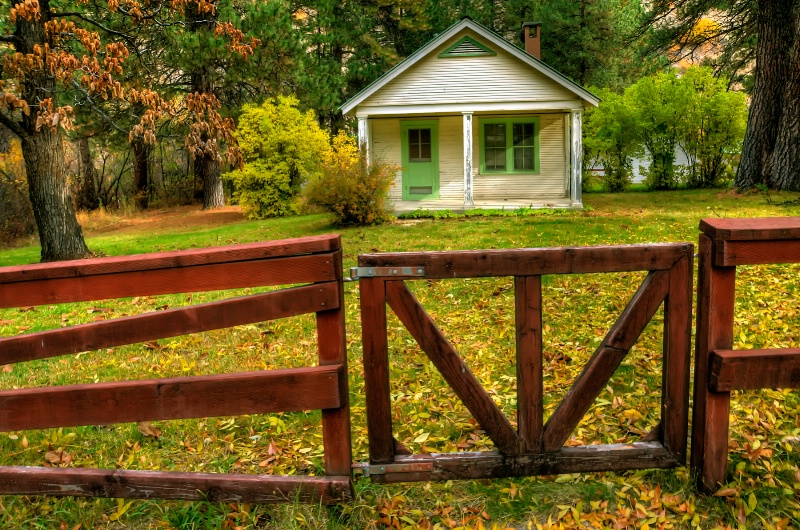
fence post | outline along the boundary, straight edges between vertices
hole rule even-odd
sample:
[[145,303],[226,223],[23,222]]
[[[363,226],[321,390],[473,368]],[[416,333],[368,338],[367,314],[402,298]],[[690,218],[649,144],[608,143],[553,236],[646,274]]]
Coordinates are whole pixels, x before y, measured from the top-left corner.
[[694,381],[694,396],[691,465],[698,473],[698,487],[705,492],[712,491],[725,481],[727,460],[728,423],[730,392],[720,393],[710,391],[707,384],[709,361],[712,352],[717,349],[730,349],[732,345],[735,284],[735,267],[718,267],[713,264],[712,239],[701,233],[699,242],[698,302]]
[[342,405],[337,409],[322,409],[322,423],[325,470],[328,476],[346,476],[351,474],[352,454],[348,374],[345,317],[345,307],[343,281],[341,274],[342,251],[340,248],[335,255],[335,265],[339,273],[338,282],[338,293],[339,303],[337,309],[317,312],[318,349],[320,365],[341,364],[340,385],[339,389]]

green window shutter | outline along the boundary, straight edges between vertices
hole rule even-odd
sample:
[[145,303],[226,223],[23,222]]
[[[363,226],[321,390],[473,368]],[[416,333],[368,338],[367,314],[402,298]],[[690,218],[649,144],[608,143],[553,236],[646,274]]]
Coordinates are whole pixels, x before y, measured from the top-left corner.
[[539,140],[540,126],[538,117],[487,118],[479,120],[480,160],[480,174],[538,174],[540,170],[539,161]]

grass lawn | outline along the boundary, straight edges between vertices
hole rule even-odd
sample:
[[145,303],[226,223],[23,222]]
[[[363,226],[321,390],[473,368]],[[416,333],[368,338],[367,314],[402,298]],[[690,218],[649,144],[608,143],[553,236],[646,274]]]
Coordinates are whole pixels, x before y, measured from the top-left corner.
[[[800,529],[800,398],[796,391],[766,390],[735,395],[732,409],[729,481],[715,497],[696,494],[686,469],[582,474],[484,481],[374,485],[365,479],[355,481],[356,501],[338,508],[292,504],[284,506],[8,496],[0,498],[0,528],[105,528],[383,528],[741,528]],[[245,221],[234,207],[208,213],[185,207],[128,216],[92,215],[81,219],[91,249],[101,255],[115,255],[210,246],[338,232],[343,236],[346,267],[354,266],[359,253],[386,251],[475,249],[696,241],[701,217],[783,216],[800,214],[797,194],[738,196],[723,191],[698,191],[585,195],[586,212],[540,212],[530,216],[398,221],[381,227],[334,229],[325,214],[264,221]],[[147,437],[131,424],[0,433],[0,465],[44,465],[48,451],[62,449],[70,455],[70,466],[245,473],[321,473],[322,456],[319,412],[157,422],[162,436]],[[0,389],[303,366],[316,363],[314,318],[305,316],[4,367],[0,371]],[[409,282],[414,292],[509,418],[515,420],[516,390],[514,358],[513,288],[511,278]],[[546,415],[551,413],[644,277],[643,273],[546,276],[543,283]],[[395,437],[417,453],[491,449],[492,445],[390,310],[389,332]],[[664,317],[660,311],[574,433],[568,445],[636,441],[657,423],[660,410],[661,325]],[[737,282],[737,309],[734,347],[800,347],[800,290],[797,266],[742,267]],[[0,310],[0,335],[6,336],[229,297],[231,292],[213,292]],[[354,450],[356,460],[367,460],[367,440],[357,283],[345,285]],[[39,248],[22,246],[0,251],[0,266],[37,262]]]

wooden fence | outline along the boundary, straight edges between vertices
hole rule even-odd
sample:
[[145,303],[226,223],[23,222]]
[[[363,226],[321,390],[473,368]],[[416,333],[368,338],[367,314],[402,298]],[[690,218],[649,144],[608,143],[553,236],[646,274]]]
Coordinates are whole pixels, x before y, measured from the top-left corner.
[[[686,243],[625,246],[370,254],[359,256],[359,272],[370,461],[362,470],[376,482],[459,479],[678,466],[685,462],[687,447],[693,246]],[[518,428],[516,431],[405,284],[407,280],[513,276],[515,294]],[[650,272],[584,368],[559,406],[545,423],[543,415],[543,396],[541,275],[635,271]],[[386,305],[388,304],[496,446],[498,451],[411,455],[392,435]],[[575,447],[562,447],[663,302],[665,310],[661,420],[643,440],[634,443]]]
[[[693,245],[686,243],[596,247],[370,254],[358,256],[370,462],[361,469],[376,482],[461,479],[680,466],[687,456]],[[161,472],[72,468],[0,467],[0,494],[34,494],[254,502],[309,501],[340,502],[351,498],[351,443],[342,278],[342,253],[339,236],[316,237],[199,250],[0,268],[0,308],[288,284],[307,285],[187,307],[0,339],[0,364],[10,364],[309,313],[317,316],[319,366],[280,370],[0,391],[0,431],[169,419],[321,409],[326,477]],[[800,262],[800,218],[779,219],[722,219],[701,221],[691,465],[709,492],[725,480],[730,390],[800,386],[800,349],[732,351],[736,265]],[[406,280],[513,276],[515,297],[518,428],[514,428],[408,288]],[[542,275],[636,271],[649,273],[547,422],[543,413]],[[390,397],[387,303],[497,447],[497,451],[413,455],[393,437]],[[628,444],[564,447],[567,440],[662,303],[664,310],[661,420],[642,440]]]
[[764,388],[800,388],[800,349],[732,350],[733,334],[736,267],[742,265],[792,263],[800,263],[800,217],[788,218],[734,219],[705,219],[700,225],[697,327],[696,338],[692,451],[691,464],[699,479],[699,486],[707,492],[713,491],[726,479],[729,419],[731,391]]
[[160,498],[268,503],[288,500],[336,502],[351,498],[351,446],[342,280],[342,253],[339,235],[196,250],[0,268],[0,308],[289,284],[307,285],[191,306],[0,339],[0,364],[16,363],[310,313],[316,313],[319,366],[266,371],[0,391],[0,431],[157,420],[321,409],[325,466],[325,477],[220,474],[97,469],[0,466],[0,494],[95,496],[126,498]]

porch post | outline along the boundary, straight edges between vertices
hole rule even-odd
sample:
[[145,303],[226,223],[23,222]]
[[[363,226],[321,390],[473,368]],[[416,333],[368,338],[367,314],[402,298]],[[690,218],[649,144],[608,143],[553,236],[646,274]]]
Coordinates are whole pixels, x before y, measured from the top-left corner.
[[570,166],[571,170],[570,191],[571,206],[576,207],[582,207],[582,201],[581,187],[582,175],[582,111],[579,110],[570,112],[571,121]]
[[472,112],[463,112],[463,134],[464,156],[464,206],[465,210],[473,207],[473,143]]
[[359,148],[365,155],[367,164],[371,163],[371,151],[369,143],[369,123],[367,115],[357,115],[358,125],[358,144]]

